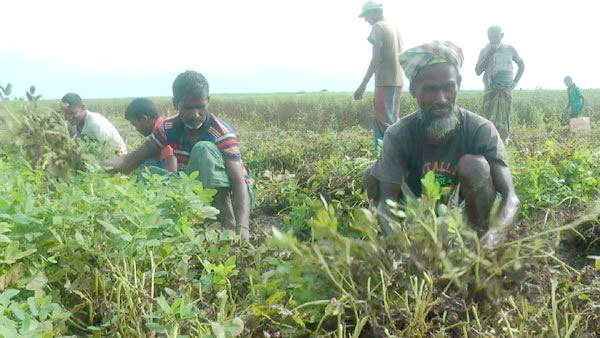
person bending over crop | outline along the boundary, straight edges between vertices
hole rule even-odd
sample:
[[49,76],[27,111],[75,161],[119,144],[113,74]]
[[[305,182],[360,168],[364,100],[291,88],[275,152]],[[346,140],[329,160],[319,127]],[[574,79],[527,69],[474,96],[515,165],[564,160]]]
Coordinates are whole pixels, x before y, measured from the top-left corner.
[[584,98],[580,90],[573,81],[571,76],[567,76],[564,78],[564,82],[568,89],[567,91],[568,97],[568,104],[566,110],[569,115],[569,118],[575,118],[579,117],[583,109],[584,105]]
[[[483,79],[485,88],[483,104],[484,114],[488,119],[494,123],[500,134],[504,143],[507,140],[510,132],[510,116],[512,108],[512,90],[516,87],[522,76],[525,68],[524,62],[514,47],[501,43],[504,35],[500,26],[490,26],[487,32],[489,43],[481,50],[476,67],[475,71],[478,76],[484,73]],[[513,79],[513,61],[517,64],[518,70]]]
[[114,142],[118,150],[118,154],[122,155],[127,153],[127,149],[125,144],[118,131],[110,121],[102,115],[98,113],[88,111],[82,101],[81,97],[75,93],[67,93],[61,100],[61,108],[68,122],[72,125],[76,127],[78,137],[86,137],[101,142]]
[[367,40],[372,44],[372,58],[366,73],[359,87],[353,95],[356,100],[362,99],[368,83],[373,75],[375,75],[374,110],[375,117],[373,122],[374,138],[374,153],[377,153],[379,143],[382,139],[386,128],[396,122],[399,116],[400,103],[403,84],[403,71],[398,59],[403,47],[401,35],[393,25],[383,17],[382,5],[371,0],[364,2],[360,16],[373,27]]
[[[377,205],[381,227],[386,234],[392,231],[387,221],[389,212],[386,200],[400,200],[404,182],[416,196],[421,194],[421,178],[429,171],[434,171],[436,179],[441,185],[454,188],[452,195],[458,200],[462,198],[465,203],[467,218],[480,232],[487,230],[482,239],[483,245],[490,248],[495,247],[504,239],[507,231],[516,221],[520,203],[515,192],[504,146],[494,125],[489,121],[456,105],[461,79],[459,71],[463,61],[462,50],[451,42],[434,41],[408,50],[399,58],[410,81],[410,94],[417,99],[419,110],[403,118],[388,128],[385,134],[381,156],[365,175],[365,186],[370,199]],[[497,193],[501,196],[500,207],[490,225],[488,219]]]
[[225,227],[235,227],[244,239],[249,239],[249,212],[250,206],[249,177],[243,164],[237,138],[232,127],[208,111],[210,98],[208,82],[202,74],[194,71],[187,71],[178,75],[173,84],[173,103],[179,114],[166,119],[157,126],[143,145],[130,154],[114,159],[108,163],[117,171],[129,173],[144,161],[158,154],[168,146],[172,147],[177,163],[176,170],[184,170],[188,173],[199,171],[198,178],[206,188],[216,189],[215,205],[220,211],[220,219]]
[[[153,132],[157,131],[163,120],[154,102],[147,98],[136,98],[127,106],[125,113],[125,119],[133,125],[139,133],[146,137],[150,136]],[[150,168],[157,167],[170,172],[177,172],[177,160],[174,154],[173,149],[170,145],[167,145],[158,153],[150,159],[144,161],[141,166]]]

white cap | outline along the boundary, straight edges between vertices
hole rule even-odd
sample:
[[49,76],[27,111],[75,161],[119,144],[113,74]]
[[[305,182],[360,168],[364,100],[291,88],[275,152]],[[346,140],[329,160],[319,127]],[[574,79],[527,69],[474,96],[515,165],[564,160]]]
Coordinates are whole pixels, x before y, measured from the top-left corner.
[[382,9],[382,4],[376,2],[372,0],[368,0],[363,4],[361,13],[357,16],[360,18],[364,17],[366,13],[366,12],[377,9]]

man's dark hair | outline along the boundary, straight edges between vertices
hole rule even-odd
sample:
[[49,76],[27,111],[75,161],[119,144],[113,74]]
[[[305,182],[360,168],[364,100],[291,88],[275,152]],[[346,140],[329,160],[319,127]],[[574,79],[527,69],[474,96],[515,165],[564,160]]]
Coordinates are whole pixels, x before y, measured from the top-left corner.
[[159,113],[157,108],[155,104],[150,99],[146,98],[135,98],[127,107],[125,113],[125,119],[130,120],[137,120],[143,117],[143,116],[147,116],[152,119],[155,119],[159,117]]
[[568,81],[573,81],[571,76],[568,75],[564,77],[564,81],[570,80]]
[[209,95],[209,85],[205,77],[201,74],[195,71],[189,70],[180,74],[179,74],[173,83],[172,87],[174,100],[176,102],[180,102],[184,98],[188,97],[203,98],[207,98]]
[[82,100],[80,96],[78,94],[74,93],[67,93],[62,97],[61,101],[68,104],[71,107],[77,107],[83,105]]

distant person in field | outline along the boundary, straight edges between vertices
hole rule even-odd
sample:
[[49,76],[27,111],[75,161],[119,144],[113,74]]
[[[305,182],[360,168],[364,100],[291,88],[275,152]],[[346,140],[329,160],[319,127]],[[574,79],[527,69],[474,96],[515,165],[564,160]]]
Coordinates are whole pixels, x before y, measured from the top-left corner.
[[[433,171],[439,185],[452,188],[448,203],[458,205],[464,203],[468,220],[483,236],[482,243],[491,249],[503,241],[504,237],[517,218],[520,202],[515,192],[504,146],[496,129],[490,121],[456,105],[461,79],[459,72],[463,61],[462,50],[451,42],[434,41],[408,50],[400,56],[400,60],[410,82],[410,93],[418,102],[419,110],[403,118],[388,128],[385,134],[382,153],[375,164],[365,175],[365,186],[370,199],[377,207],[382,230],[386,233],[392,232],[387,220],[389,212],[386,200],[399,201],[402,197],[402,187],[405,183],[416,196],[422,195],[421,179],[428,171]],[[502,197],[499,209],[490,225],[490,211],[498,193]]]
[[[156,106],[153,101],[147,98],[136,98],[127,106],[125,113],[125,119],[133,125],[139,133],[146,137],[150,136],[153,132],[157,131],[163,120]],[[152,158],[144,161],[141,166],[146,167],[158,167],[170,172],[177,172],[177,160],[174,154],[173,148],[169,145],[167,145],[158,153]]]
[[[524,63],[514,47],[501,43],[504,35],[500,26],[492,26],[488,29],[488,33],[489,44],[481,50],[475,71],[478,76],[484,73],[483,79],[485,88],[484,97],[484,116],[493,122],[500,134],[503,141],[506,142],[510,131],[510,115],[512,108],[512,91],[517,85],[521,78],[525,68]],[[513,62],[517,64],[518,70],[513,79]]]
[[353,95],[356,100],[362,99],[367,85],[371,78],[375,73],[374,112],[375,117],[373,125],[374,133],[374,152],[377,153],[378,145],[383,138],[385,130],[398,120],[403,83],[403,71],[397,57],[402,53],[402,39],[400,34],[392,24],[384,19],[382,5],[370,0],[364,3],[359,17],[365,19],[372,27],[368,40],[372,46],[372,58],[362,82]]
[[584,105],[584,98],[579,87],[574,83],[571,76],[567,76],[564,78],[564,82],[567,87],[568,100],[568,104],[566,110],[569,118],[577,118],[581,115]]
[[82,101],[81,97],[75,93],[67,93],[61,100],[61,108],[67,120],[71,125],[75,126],[79,137],[84,137],[101,142],[112,142],[115,146],[119,155],[127,154],[127,150],[126,146],[118,131],[110,121],[105,117],[98,113],[88,111]]
[[169,146],[172,148],[177,162],[176,171],[184,171],[189,174],[195,171],[199,172],[198,178],[205,188],[212,188],[218,191],[214,202],[215,206],[220,212],[219,218],[224,226],[235,228],[244,240],[249,238],[249,222],[250,202],[249,177],[243,164],[237,137],[229,125],[209,112],[209,84],[203,75],[194,71],[187,71],[178,75],[173,84],[173,97],[172,102],[179,114],[166,119],[154,128],[146,142],[133,152],[125,156],[115,159],[110,163],[116,171],[129,173],[144,161],[156,156]]

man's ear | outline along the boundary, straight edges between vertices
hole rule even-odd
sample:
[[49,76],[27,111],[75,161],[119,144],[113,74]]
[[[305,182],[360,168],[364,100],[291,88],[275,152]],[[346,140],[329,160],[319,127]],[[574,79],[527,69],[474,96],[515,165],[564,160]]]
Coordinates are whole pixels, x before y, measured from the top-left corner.
[[461,86],[462,80],[462,76],[459,74],[457,74],[457,84],[459,91]]
[[211,95],[207,96],[207,103],[211,102],[210,101],[210,96]]

